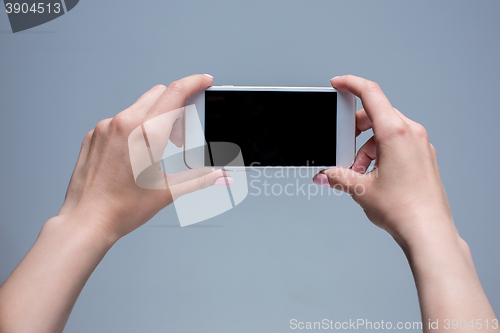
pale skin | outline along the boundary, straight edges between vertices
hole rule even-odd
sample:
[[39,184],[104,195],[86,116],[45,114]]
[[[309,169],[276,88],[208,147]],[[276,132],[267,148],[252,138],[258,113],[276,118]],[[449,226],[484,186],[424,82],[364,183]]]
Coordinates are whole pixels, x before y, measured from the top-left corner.
[[[466,320],[468,326],[474,320],[474,326],[458,330],[462,332],[483,330],[494,331],[496,317],[478,278],[469,248],[456,229],[443,185],[440,176],[435,148],[429,143],[428,135],[423,126],[409,119],[393,107],[376,83],[357,77],[348,75],[331,79],[332,86],[340,90],[349,91],[360,98],[364,108],[356,113],[357,134],[372,128],[374,135],[359,150],[351,169],[334,168],[322,172],[314,177],[314,183],[333,187],[348,192],[363,209],[370,220],[376,225],[387,231],[401,247],[407,257],[415,279],[420,305],[424,331],[447,331],[445,320]],[[429,318],[433,322],[439,319],[439,329],[428,330]],[[364,174],[373,159],[376,170]],[[479,329],[478,318],[483,326]],[[489,324],[488,330],[485,324],[487,319]]]
[[[136,103],[113,118],[102,121],[84,139],[79,157],[69,185],[65,201],[58,215],[47,221],[30,251],[0,288],[0,332],[62,332],[77,299],[88,278],[107,252],[119,239],[142,225],[179,196],[214,185],[232,184],[232,179],[221,170],[198,170],[194,172],[167,175],[157,168],[153,173],[166,183],[166,189],[150,189],[138,187],[131,166],[127,139],[133,130],[150,120],[183,107],[187,99],[197,91],[209,87],[214,80],[209,75],[193,75],[175,82],[168,86],[156,86],[141,97]],[[376,83],[355,76],[342,76],[330,80],[335,88],[352,92],[361,99],[364,109],[357,112],[357,133],[373,128],[374,136],[359,151],[352,169],[333,168],[316,175],[313,180],[316,184],[336,187],[348,192],[363,209],[371,221],[391,234],[406,254],[415,278],[425,331],[429,319],[442,322],[447,319],[483,320],[489,320],[489,331],[494,331],[491,324],[496,317],[479,281],[468,246],[460,237],[455,227],[439,173],[436,154],[423,127],[407,118],[392,106]],[[181,111],[162,125],[167,127],[171,142],[179,146],[183,140]],[[376,161],[376,171],[364,174],[372,159]],[[362,187],[365,191],[360,195],[354,190]],[[478,327],[459,331],[479,331]],[[448,331],[441,324],[438,331]]]

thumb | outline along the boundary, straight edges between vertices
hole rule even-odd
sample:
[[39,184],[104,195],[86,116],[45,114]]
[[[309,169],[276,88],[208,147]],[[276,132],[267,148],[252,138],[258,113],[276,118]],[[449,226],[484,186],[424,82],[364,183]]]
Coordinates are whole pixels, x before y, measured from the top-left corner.
[[313,182],[318,185],[322,185],[331,187],[335,189],[349,194],[355,198],[356,197],[364,194],[366,190],[366,186],[365,186],[367,179],[366,175],[356,172],[350,169],[336,167],[331,169],[321,171],[313,178]]

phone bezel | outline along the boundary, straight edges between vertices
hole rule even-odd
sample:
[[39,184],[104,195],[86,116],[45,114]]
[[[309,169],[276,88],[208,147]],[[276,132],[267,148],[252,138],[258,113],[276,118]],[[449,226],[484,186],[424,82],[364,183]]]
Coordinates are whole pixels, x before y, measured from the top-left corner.
[[[339,91],[330,87],[283,87],[261,86],[221,86],[212,86],[206,89],[198,92],[187,100],[184,125],[184,129],[185,137],[183,153],[185,165],[189,168],[204,167],[204,150],[197,150],[201,153],[193,153],[192,147],[199,147],[204,145],[205,121],[205,90],[220,91],[290,91],[309,92],[313,91],[322,92],[337,92],[337,126],[336,131],[337,135],[336,160],[337,167],[349,167],[353,164],[355,155],[355,122],[356,104],[354,95],[347,92]],[[246,171],[254,169],[297,169],[301,168],[314,169],[319,169],[321,166],[258,166],[224,167],[218,166],[227,170],[239,170]],[[200,131],[198,123],[198,118],[202,127]],[[197,120],[194,114],[193,112],[197,112]],[[186,151],[191,151],[187,157]],[[195,108],[189,108],[194,105]]]

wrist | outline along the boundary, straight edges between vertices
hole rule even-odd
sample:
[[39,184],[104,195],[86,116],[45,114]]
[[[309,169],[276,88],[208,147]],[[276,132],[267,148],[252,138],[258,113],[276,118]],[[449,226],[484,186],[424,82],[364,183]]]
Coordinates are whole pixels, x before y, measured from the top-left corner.
[[393,228],[389,232],[407,255],[413,253],[419,249],[436,246],[440,244],[454,244],[460,241],[460,236],[454,224],[451,214],[437,210],[425,211],[420,210],[414,213],[408,212],[402,216],[399,216],[398,220],[392,221]]
[[413,270],[421,268],[430,269],[434,266],[441,273],[446,266],[460,262],[471,269],[475,271],[470,250],[466,242],[460,236],[451,218],[443,218],[438,220],[429,220],[419,223],[415,223],[413,227],[404,233],[395,234],[391,235],[400,246],[405,254]]
[[100,226],[103,225],[91,217],[89,217],[82,215],[78,216],[72,215],[57,215],[57,216],[50,218],[43,226],[41,233],[45,233],[58,234],[66,238],[75,240],[77,243],[82,242],[89,245],[106,252],[118,241],[119,237],[106,228]]

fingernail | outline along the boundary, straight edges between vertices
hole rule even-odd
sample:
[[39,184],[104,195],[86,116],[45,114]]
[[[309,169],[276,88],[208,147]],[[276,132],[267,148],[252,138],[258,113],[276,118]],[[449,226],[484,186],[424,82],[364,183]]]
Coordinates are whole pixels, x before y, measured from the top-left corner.
[[330,80],[331,81],[339,77],[340,76],[336,76],[334,77]]
[[206,76],[212,79],[213,79],[213,76],[209,74],[203,74]]
[[234,184],[234,180],[230,177],[221,177],[217,178],[214,184],[214,186],[230,186]]
[[313,182],[317,185],[319,185],[331,187],[328,180],[328,176],[326,174],[320,173],[321,174],[317,174],[313,179]]

